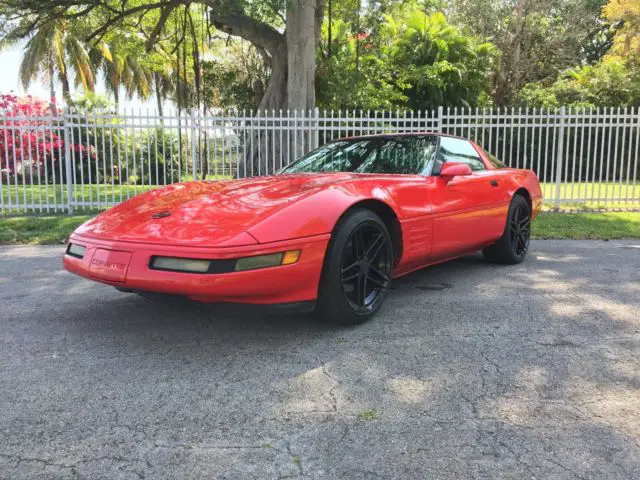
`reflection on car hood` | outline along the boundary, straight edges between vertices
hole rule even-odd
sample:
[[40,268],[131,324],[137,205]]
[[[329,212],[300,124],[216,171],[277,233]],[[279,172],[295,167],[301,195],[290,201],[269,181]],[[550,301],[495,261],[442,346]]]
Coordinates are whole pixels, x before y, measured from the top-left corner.
[[218,182],[204,181],[176,184],[150,191],[133,198],[105,212],[77,229],[76,234],[112,240],[191,246],[223,246],[256,243],[245,232],[250,228],[274,213],[294,202],[330,185],[352,179],[357,175],[346,173],[287,175]]

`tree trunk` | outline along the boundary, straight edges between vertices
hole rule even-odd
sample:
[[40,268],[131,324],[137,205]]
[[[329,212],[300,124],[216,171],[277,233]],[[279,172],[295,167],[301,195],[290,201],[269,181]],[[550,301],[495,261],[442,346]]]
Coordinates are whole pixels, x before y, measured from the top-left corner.
[[495,77],[494,85],[494,101],[497,106],[503,106],[507,105],[513,96],[513,94],[520,84],[521,78],[520,70],[522,43],[522,36],[526,14],[522,10],[522,0],[518,0],[515,6],[516,19],[515,19],[513,32],[507,31],[504,52],[500,68]]
[[286,31],[288,71],[287,76],[287,107],[292,110],[307,111],[315,107],[315,81],[316,61],[315,50],[316,46],[315,37],[315,9],[317,5],[317,0],[290,0],[287,15],[287,27]]
[[308,110],[315,107],[315,64],[316,60],[315,49],[319,39],[327,0],[290,0],[286,15],[287,27],[284,35],[272,27],[248,16],[240,9],[230,7],[225,10],[219,10],[218,4],[210,0],[204,0],[212,9],[209,13],[210,20],[216,28],[226,33],[240,37],[250,42],[257,47],[265,50],[271,57],[272,75],[260,105],[260,110],[268,109],[283,110]]
[[53,58],[50,58],[48,66],[48,75],[50,95],[50,104],[51,114],[56,117],[57,114],[57,106],[55,86],[55,73],[54,69]]
[[288,73],[287,50],[287,45],[283,38],[275,51],[271,52],[271,76],[264,94],[258,108],[261,110],[274,110],[278,111],[287,109],[287,81]]
[[156,99],[157,104],[158,114],[162,122],[163,112],[163,107],[161,87],[161,81],[160,76],[158,72],[154,72],[154,79]]
[[[215,27],[227,33],[241,37],[269,53],[271,57],[271,77],[259,106],[259,110],[263,116],[265,111],[289,111],[292,115],[297,111],[299,117],[315,108],[316,46],[319,40],[327,0],[289,0],[286,16],[286,32],[282,34],[267,24],[257,21],[238,10],[218,11],[215,3],[207,2],[212,8],[210,18]],[[259,159],[256,146],[260,145],[260,152],[268,152],[272,155],[275,147],[276,158],[280,158],[280,149],[286,149],[283,157],[291,160],[307,151],[311,145],[304,145],[304,135],[297,135],[297,141],[293,142],[295,135],[283,135],[290,140],[281,145],[277,139],[266,132],[260,133],[259,129],[254,129],[250,140],[254,146],[253,152],[247,149],[245,159],[245,170],[238,172],[238,176],[246,176],[271,173],[263,157]],[[259,115],[254,119],[254,128],[259,125],[266,125]]]
[[332,13],[332,0],[328,0],[328,53],[328,57],[331,57],[332,53],[332,26],[333,22]]
[[67,106],[71,106],[73,103],[70,92],[70,85],[66,70],[60,74],[61,77],[62,91],[63,98]]

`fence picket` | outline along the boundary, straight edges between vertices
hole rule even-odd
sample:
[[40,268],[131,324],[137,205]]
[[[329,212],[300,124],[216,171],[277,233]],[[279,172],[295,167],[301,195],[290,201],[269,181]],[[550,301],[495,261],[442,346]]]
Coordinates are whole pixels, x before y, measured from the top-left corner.
[[[73,211],[72,200],[72,177],[71,154],[71,149],[70,126],[68,126],[66,121],[64,123],[64,133],[65,155],[66,180],[67,192],[67,204],[68,212],[70,215]],[[66,108],[64,115],[65,121],[69,112]]]

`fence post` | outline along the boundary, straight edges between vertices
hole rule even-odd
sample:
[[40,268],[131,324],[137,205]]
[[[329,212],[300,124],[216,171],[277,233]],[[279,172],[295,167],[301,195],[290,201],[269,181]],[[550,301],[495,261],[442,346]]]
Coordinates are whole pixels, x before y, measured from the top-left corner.
[[190,111],[190,129],[191,133],[192,153],[192,181],[196,181],[196,176],[197,170],[196,166],[197,156],[197,148],[196,127],[196,119],[195,114],[193,108]]
[[314,110],[315,115],[314,130],[315,130],[314,141],[314,145],[312,150],[318,148],[319,146],[320,115],[320,111],[318,107],[315,107],[315,112]]
[[73,181],[71,159],[71,145],[68,121],[70,118],[70,110],[67,105],[63,110],[63,126],[65,150],[65,168],[66,176],[67,198],[67,210],[69,214],[73,214],[72,197],[72,183]]
[[437,132],[442,133],[443,129],[442,128],[442,121],[444,113],[443,108],[442,106],[439,106],[437,112],[436,123],[437,121]]
[[559,128],[558,137],[558,143],[557,160],[555,176],[555,209],[558,210],[560,205],[561,187],[563,161],[564,143],[565,108],[564,106],[560,108]]

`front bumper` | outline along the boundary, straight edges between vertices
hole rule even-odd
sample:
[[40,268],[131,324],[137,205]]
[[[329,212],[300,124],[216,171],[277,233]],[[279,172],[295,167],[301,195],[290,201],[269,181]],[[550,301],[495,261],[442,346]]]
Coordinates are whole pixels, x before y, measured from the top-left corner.
[[[316,299],[325,254],[330,234],[287,241],[238,247],[208,248],[161,245],[106,240],[76,235],[71,235],[70,242],[84,246],[86,250],[82,259],[65,253],[63,263],[65,269],[80,276],[125,290],[141,291],[181,295],[197,301],[257,304],[280,304],[312,301]],[[224,260],[280,252],[287,250],[301,250],[300,258],[295,264],[238,272],[215,274],[200,274],[155,270],[148,267],[152,256],[162,256],[214,260]]]

